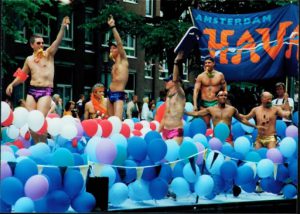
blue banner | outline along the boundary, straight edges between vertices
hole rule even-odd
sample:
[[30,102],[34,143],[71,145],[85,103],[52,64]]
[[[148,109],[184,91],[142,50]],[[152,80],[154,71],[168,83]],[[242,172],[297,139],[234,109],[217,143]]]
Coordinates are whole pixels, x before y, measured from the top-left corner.
[[275,9],[262,12],[246,14],[223,14],[211,13],[199,10],[193,9],[192,13],[195,25],[201,32],[201,36],[199,40],[200,51],[202,60],[208,55],[215,57],[216,65],[216,69],[224,73],[225,79],[230,81],[267,79],[271,78],[287,76],[297,76],[299,57],[299,7],[291,4],[286,6]]

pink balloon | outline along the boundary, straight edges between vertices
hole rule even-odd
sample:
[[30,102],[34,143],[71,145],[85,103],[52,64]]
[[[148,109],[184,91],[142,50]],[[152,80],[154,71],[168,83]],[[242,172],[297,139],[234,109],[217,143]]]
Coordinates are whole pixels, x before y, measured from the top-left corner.
[[1,180],[7,177],[8,177],[12,176],[12,172],[10,167],[8,163],[7,162],[2,160],[1,163],[1,171],[0,176]]
[[298,138],[298,127],[295,126],[295,125],[291,125],[287,127],[285,131],[286,135],[286,137],[291,137],[295,139]]
[[218,138],[214,137],[210,139],[208,143],[209,143],[210,147],[212,150],[216,150],[221,151],[223,143],[222,145],[222,143]]
[[112,164],[114,160],[115,159],[117,154],[117,150],[115,145],[111,139],[106,138],[102,138],[98,143],[96,147],[96,156],[97,160],[101,163],[108,164]]
[[49,183],[47,178],[43,175],[33,175],[27,180],[24,187],[25,195],[33,200],[37,200],[43,197],[48,193],[49,187]]
[[272,163],[283,163],[283,157],[280,151],[276,148],[272,148],[268,150],[266,154],[266,157],[272,161],[274,162]]

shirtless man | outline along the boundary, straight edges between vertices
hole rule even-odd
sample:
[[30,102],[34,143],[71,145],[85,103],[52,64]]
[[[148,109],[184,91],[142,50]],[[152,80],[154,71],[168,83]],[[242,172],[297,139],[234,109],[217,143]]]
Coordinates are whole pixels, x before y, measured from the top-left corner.
[[[214,127],[219,123],[222,122],[229,126],[229,130],[231,126],[232,117],[234,117],[242,123],[249,126],[256,128],[258,128],[253,124],[252,124],[240,115],[237,109],[234,107],[230,105],[226,104],[227,98],[227,91],[226,91],[221,90],[216,93],[216,96],[218,104],[214,106],[208,107],[201,110],[200,111],[186,112],[187,115],[192,116],[199,116],[203,117],[209,115],[212,119],[212,120]],[[233,144],[231,134],[228,139],[225,140],[232,145]]]
[[179,72],[178,63],[180,63],[183,57],[183,52],[179,52],[175,58],[174,65],[173,74],[164,80],[166,83],[166,89],[168,90],[166,100],[166,106],[164,115],[160,123],[159,132],[162,132],[163,139],[172,139],[176,140],[179,145],[181,145],[183,138],[183,123],[182,119],[186,100],[184,91],[181,86],[181,81],[179,76]]
[[54,56],[58,49],[63,37],[66,26],[70,24],[69,17],[64,17],[60,30],[55,41],[44,51],[44,42],[42,36],[36,35],[31,36],[30,41],[31,48],[33,49],[33,54],[27,57],[25,61],[24,65],[22,69],[18,69],[14,76],[17,77],[6,87],[6,95],[11,96],[14,87],[26,80],[28,74],[30,73],[31,77],[30,85],[28,91],[26,99],[26,106],[29,111],[36,109],[40,111],[46,116],[50,109],[51,103],[51,95],[53,91],[54,69]]
[[[203,109],[212,106],[217,105],[218,101],[215,95],[217,91],[222,90],[227,91],[227,87],[224,75],[221,72],[214,70],[215,62],[213,58],[211,57],[206,57],[205,59],[204,66],[205,68],[203,73],[199,74],[197,78],[196,79],[193,96],[193,102],[194,110],[197,111],[198,109],[198,102],[199,90],[201,93],[201,100],[200,109]],[[209,119],[211,118],[208,116],[203,117],[208,127],[210,126]]]
[[93,86],[91,95],[90,100],[90,101],[85,104],[84,111],[84,119],[90,119],[99,118],[103,119],[108,117],[107,108],[107,100],[108,99],[104,98],[104,91],[105,89],[103,84],[98,83]]
[[272,94],[266,91],[261,94],[261,105],[253,108],[250,112],[249,114],[244,116],[247,120],[254,117],[256,118],[257,125],[263,126],[265,128],[261,130],[259,128],[258,133],[258,135],[255,142],[255,148],[258,149],[262,147],[267,147],[268,149],[273,148],[275,148],[277,143],[276,134],[276,120],[277,116],[287,118],[289,117],[291,113],[290,111],[290,107],[287,102],[284,104],[283,109],[281,107],[273,106],[272,105]]
[[129,74],[128,71],[128,62],[125,50],[124,50],[122,42],[118,32],[115,25],[115,21],[111,15],[108,20],[108,24],[112,30],[113,35],[116,42],[116,44],[110,42],[110,57],[114,62],[111,73],[112,75],[112,80],[109,88],[108,97],[108,112],[109,116],[118,116],[122,121],[123,107],[126,93],[124,92],[128,79]]

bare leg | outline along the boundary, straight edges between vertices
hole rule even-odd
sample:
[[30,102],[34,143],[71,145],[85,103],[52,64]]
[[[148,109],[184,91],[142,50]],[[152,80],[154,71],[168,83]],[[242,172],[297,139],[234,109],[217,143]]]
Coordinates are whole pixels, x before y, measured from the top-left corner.
[[115,102],[114,105],[114,115],[119,117],[122,122],[123,111],[123,108],[124,102],[121,100],[119,100]]
[[51,97],[49,96],[46,96],[39,98],[37,105],[37,110],[41,111],[45,117],[46,117],[51,107]]
[[269,142],[268,147],[268,149],[275,148],[276,148],[276,146],[277,142],[275,141],[271,141],[273,142]]
[[257,150],[261,148],[262,146],[262,144],[260,142],[256,141],[255,144],[255,149]]
[[173,139],[176,141],[179,146],[182,144],[183,138],[184,137],[174,137]]
[[29,111],[36,110],[37,108],[37,104],[35,100],[31,95],[27,95],[26,100],[26,107],[28,110]]
[[109,117],[114,115],[114,108],[113,104],[108,100],[110,99],[107,99],[108,114]]

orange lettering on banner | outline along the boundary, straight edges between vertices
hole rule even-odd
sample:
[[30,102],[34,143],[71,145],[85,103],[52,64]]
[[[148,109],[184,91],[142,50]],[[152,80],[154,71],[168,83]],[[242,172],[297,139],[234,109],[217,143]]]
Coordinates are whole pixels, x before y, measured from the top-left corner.
[[[216,42],[216,29],[207,29],[207,28],[203,30],[203,34],[205,34],[209,35],[208,48],[210,50],[210,54],[211,56],[215,56],[215,50],[213,49],[219,49],[220,51],[220,63],[223,64],[228,64],[227,53],[229,44],[227,39],[229,35],[234,35],[234,30],[222,30],[221,33],[221,42],[219,43]],[[227,47],[224,49],[222,48]]]
[[298,62],[299,60],[299,25],[296,25],[298,26],[294,29],[290,38],[287,51],[285,53],[285,57],[289,59],[291,58],[292,50],[292,48],[295,44],[297,48],[297,55],[296,55]]
[[277,56],[279,52],[283,45],[284,39],[285,34],[286,36],[286,30],[292,23],[291,21],[287,21],[279,24],[279,29],[277,33],[277,44],[271,47],[270,44],[270,30],[269,28],[265,28],[257,29],[256,31],[260,34],[262,35],[263,46],[264,50],[268,53],[270,57],[274,60]]
[[[256,44],[254,39],[248,30],[247,29],[239,39],[237,42],[237,47],[240,46],[245,43],[245,45],[241,48],[249,48],[250,54],[250,60],[254,63],[255,63],[259,62],[260,58],[260,57],[255,51]],[[234,56],[233,56],[231,60],[233,64],[240,64],[241,60],[241,55],[243,50],[239,50],[241,49],[237,50],[237,54]]]

